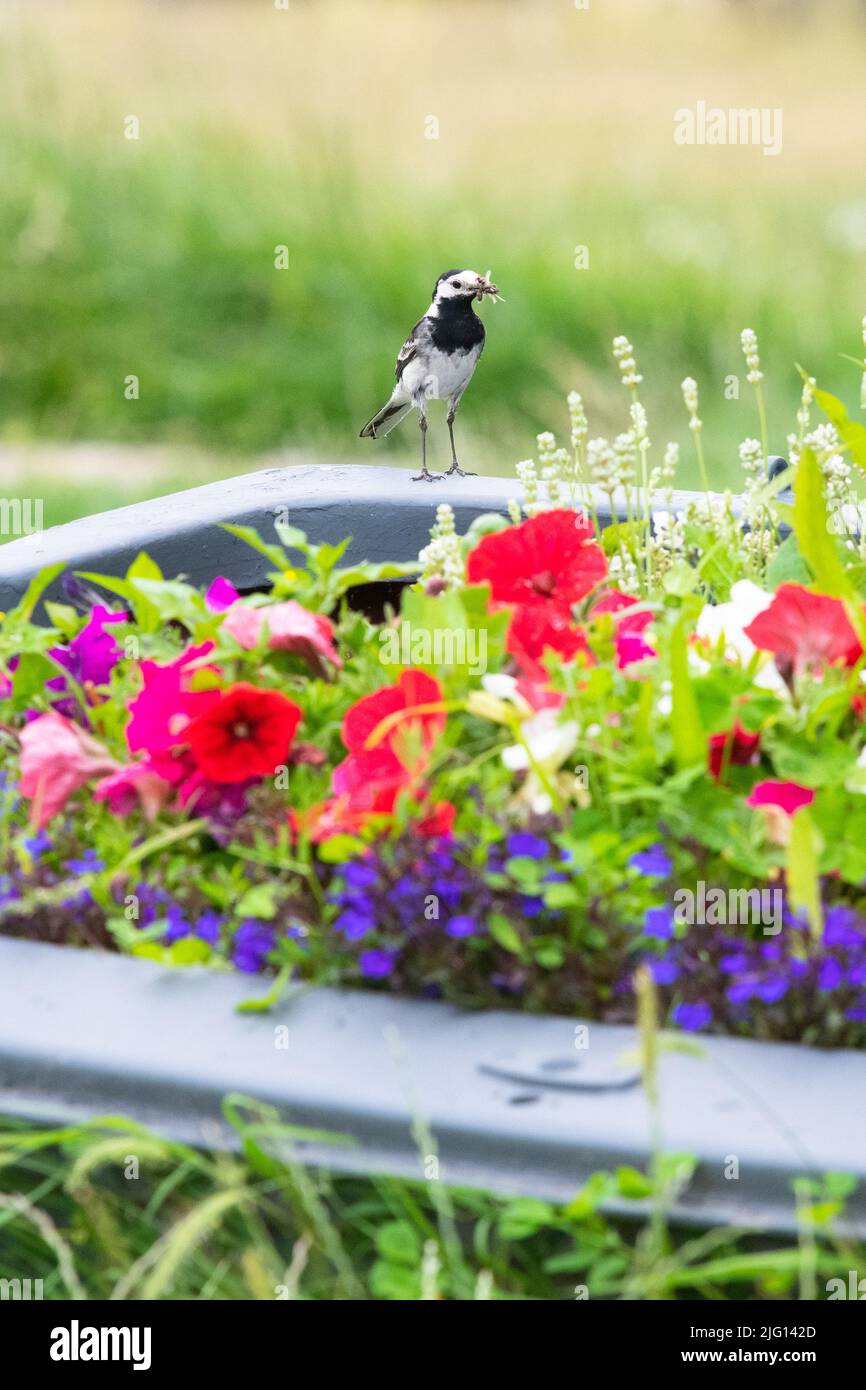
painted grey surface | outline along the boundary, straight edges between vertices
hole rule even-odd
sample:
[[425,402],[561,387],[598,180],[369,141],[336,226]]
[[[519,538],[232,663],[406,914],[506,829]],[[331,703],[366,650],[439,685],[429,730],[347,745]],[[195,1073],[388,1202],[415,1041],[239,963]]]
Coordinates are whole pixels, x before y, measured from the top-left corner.
[[[185,1141],[231,1144],[231,1132],[219,1116],[222,1096],[237,1091],[275,1104],[285,1120],[353,1136],[354,1148],[301,1145],[303,1158],[333,1168],[423,1177],[423,1160],[410,1133],[413,1113],[424,1116],[438,1143],[443,1180],[560,1200],[569,1198],[592,1171],[627,1163],[644,1166],[648,1155],[649,1115],[634,1061],[635,1035],[629,1028],[589,1024],[589,1049],[575,1050],[575,1020],[504,1012],[464,1013],[444,1004],[403,1001],[371,992],[302,991],[269,1014],[238,1015],[233,1007],[265,984],[196,968],[169,971],[149,962],[60,947],[0,939],[0,1107],[5,1113],[54,1122],[119,1112]],[[667,1151],[693,1154],[701,1161],[698,1175],[677,1209],[679,1219],[793,1229],[790,1177],[841,1169],[866,1179],[866,1055],[729,1039],[702,1040],[703,1056],[663,1053],[661,1075],[664,1138]],[[866,1198],[861,1190],[849,1209],[851,1224],[866,1232]],[[739,1160],[739,1180],[724,1179],[732,1155]],[[278,1048],[276,1028],[288,1027],[288,1048]]]
[[[196,585],[207,585],[216,574],[224,574],[243,590],[262,585],[269,567],[266,560],[242,542],[220,529],[220,521],[253,526],[271,541],[275,518],[303,528],[315,543],[354,537],[348,554],[354,561],[414,560],[428,539],[438,503],[448,501],[454,508],[458,529],[462,531],[482,512],[506,510],[508,499],[521,493],[516,478],[457,477],[433,484],[414,483],[409,471],[377,466],[311,464],[256,472],[81,519],[0,546],[0,611],[6,611],[19,599],[29,579],[43,567],[62,561],[72,570],[93,570],[120,576],[142,549],[155,559],[167,577],[185,576]],[[594,489],[596,509],[602,526],[611,522],[609,498]],[[681,508],[694,493],[674,493],[673,510]],[[58,596],[57,583],[47,596]]]

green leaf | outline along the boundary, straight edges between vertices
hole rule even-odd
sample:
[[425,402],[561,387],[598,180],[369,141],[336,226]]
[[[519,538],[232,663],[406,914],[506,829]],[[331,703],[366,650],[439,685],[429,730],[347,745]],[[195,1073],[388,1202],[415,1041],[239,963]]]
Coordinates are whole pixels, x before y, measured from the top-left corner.
[[808,808],[802,807],[791,817],[790,834],[786,860],[786,876],[789,900],[793,909],[804,911],[807,915],[813,936],[819,940],[823,933],[823,917],[818,866],[818,856],[821,845],[821,839]]
[[4,630],[10,629],[20,623],[29,621],[42,595],[64,569],[64,561],[42,569],[30,581],[19,603],[6,613],[3,625]]
[[796,535],[791,534],[785,540],[773,556],[767,568],[766,577],[768,587],[774,591],[783,583],[795,583],[806,586],[813,582],[813,575],[801,552]]
[[544,970],[555,970],[561,968],[564,961],[564,947],[562,943],[552,938],[548,938],[535,944],[533,950],[535,960]]
[[[247,544],[263,556],[281,572],[291,568],[288,557],[280,546],[264,542],[253,527],[229,523],[220,523],[222,528]],[[298,533],[305,540],[303,531]],[[276,530],[280,533],[281,529],[279,525]],[[291,528],[281,528],[287,530]]]
[[445,682],[465,687],[467,682],[476,682],[481,674],[500,665],[504,652],[505,637],[510,620],[509,611],[491,613],[488,608],[489,592],[486,585],[447,591],[435,597],[426,594],[419,588],[413,588],[404,595],[399,626],[384,629],[380,638],[379,658],[384,667],[416,666],[436,674]]
[[388,1301],[413,1302],[419,1299],[421,1290],[420,1281],[420,1274],[418,1270],[411,1270],[403,1266],[395,1265],[383,1260],[376,1260],[370,1270],[370,1288],[376,1298]]
[[128,568],[126,576],[127,580],[142,579],[163,580],[163,575],[159,566],[146,552],[142,551],[137,555]]
[[173,943],[169,949],[171,964],[180,966],[205,963],[212,955],[211,947],[206,942],[195,936],[187,936]]
[[197,590],[177,579],[131,579],[134,594],[142,594],[153,605],[163,622],[178,621],[191,630],[205,615],[204,600]]
[[421,1242],[417,1230],[405,1218],[384,1223],[378,1227],[375,1238],[377,1251],[382,1258],[393,1264],[416,1267],[421,1259]]
[[[806,783],[814,787],[840,784],[856,766],[851,749],[846,744],[825,738],[809,739],[786,726],[764,735],[763,748],[771,758],[775,774],[782,780]],[[849,696],[845,707],[850,706]]]
[[508,528],[510,524],[509,519],[500,513],[488,512],[475,517],[462,540],[467,553],[485,536],[497,533]]
[[699,582],[699,575],[697,569],[686,560],[676,562],[665,574],[663,580],[664,591],[676,597],[683,597],[695,590]]
[[565,1215],[570,1218],[581,1220],[593,1214],[601,1204],[609,1199],[615,1190],[615,1180],[611,1174],[599,1171],[591,1174],[582,1187],[565,1209]]
[[17,668],[14,673],[12,687],[12,709],[17,712],[33,704],[36,698],[44,695],[46,681],[61,674],[60,667],[49,658],[39,653],[26,652],[21,654]]
[[491,937],[505,950],[522,957],[524,953],[524,947],[518,932],[512,923],[506,918],[499,914],[493,914],[490,918],[488,924]]
[[804,448],[799,459],[795,481],[794,528],[800,551],[814,575],[816,584],[821,591],[833,597],[856,599],[856,594],[844,568],[835,538],[830,532],[824,493],[824,480],[814,452],[809,448]]
[[250,1014],[267,1012],[281,1001],[291,975],[292,967],[287,965],[278,972],[270,988],[265,994],[241,1002],[236,1006],[235,1013]]
[[335,545],[324,543],[311,549],[317,572],[325,576],[331,573],[347,549],[349,542],[348,538]]
[[859,422],[851,420],[843,403],[833,394],[817,388],[814,392],[814,399],[834,426],[850,454],[852,459],[862,470],[866,471],[866,426]]
[[49,600],[45,600],[44,607],[47,615],[52,625],[68,640],[72,639],[76,634],[80,625],[80,615],[74,607]]
[[620,1195],[632,1200],[639,1200],[644,1199],[652,1195],[653,1188],[652,1183],[646,1175],[635,1168],[630,1166],[621,1166],[616,1171],[617,1189]]
[[499,1232],[504,1240],[515,1241],[526,1239],[535,1235],[540,1231],[558,1226],[557,1213],[551,1204],[538,1199],[526,1197],[513,1200],[505,1208],[499,1218]]
[[[309,544],[305,531],[301,529],[278,521],[275,526],[275,532],[284,545],[290,549],[296,549],[305,554],[316,549]],[[277,547],[262,548],[262,553],[266,553],[267,548],[276,552]],[[343,543],[343,550],[347,546],[351,538],[347,538]],[[239,528],[247,531],[252,528]]]
[[273,883],[265,882],[253,886],[246,892],[237,904],[236,912],[239,918],[250,917],[265,920],[271,920],[276,916],[277,910],[275,899],[275,891],[276,887]]
[[685,769],[705,761],[707,754],[707,745],[692,681],[688,667],[685,617],[681,617],[673,628],[670,649],[670,660],[672,691],[672,709],[671,728],[675,759],[678,768]]
[[362,839],[346,834],[338,834],[330,837],[317,846],[317,857],[321,862],[331,864],[344,864],[356,858],[364,852],[366,847]]
[[544,898],[546,906],[552,909],[570,908],[578,905],[581,899],[580,894],[575,885],[567,882],[553,882],[544,887]]

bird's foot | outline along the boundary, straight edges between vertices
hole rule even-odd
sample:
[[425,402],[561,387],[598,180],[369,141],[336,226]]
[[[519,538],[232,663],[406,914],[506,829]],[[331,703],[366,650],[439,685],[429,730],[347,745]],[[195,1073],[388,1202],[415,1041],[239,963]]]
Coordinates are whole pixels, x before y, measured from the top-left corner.
[[455,460],[447,472],[440,476],[448,477],[454,474],[464,477],[471,477],[478,476],[476,473],[463,470]]
[[439,473],[435,474],[431,474],[425,467],[419,475],[413,475],[411,481],[422,481],[433,482],[441,480],[445,475]]

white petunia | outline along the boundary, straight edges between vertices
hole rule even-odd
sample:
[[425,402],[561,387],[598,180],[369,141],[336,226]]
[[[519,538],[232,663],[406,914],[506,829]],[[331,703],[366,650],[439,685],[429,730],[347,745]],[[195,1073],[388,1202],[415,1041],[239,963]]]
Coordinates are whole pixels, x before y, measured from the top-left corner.
[[557,709],[544,709],[524,723],[521,730],[525,743],[511,745],[502,751],[502,761],[507,769],[514,772],[527,771],[528,775],[523,791],[535,814],[546,814],[552,807],[550,795],[536,769],[551,777],[555,774],[575,749],[580,735],[580,726],[574,721],[559,722]]
[[[740,580],[732,586],[730,602],[714,605],[705,605],[697,621],[696,635],[714,649],[723,641],[726,656],[731,660],[739,660],[741,664],[748,665],[758,650],[743,630],[770,605],[773,596],[749,580]],[[773,660],[768,659],[755,674],[754,682],[757,686],[775,691],[787,697],[789,692]]]

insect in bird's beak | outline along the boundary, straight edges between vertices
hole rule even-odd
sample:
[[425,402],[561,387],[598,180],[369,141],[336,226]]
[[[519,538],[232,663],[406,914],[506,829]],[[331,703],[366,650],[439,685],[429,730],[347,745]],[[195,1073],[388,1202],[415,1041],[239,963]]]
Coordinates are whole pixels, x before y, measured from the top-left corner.
[[477,280],[476,298],[479,302],[482,301],[485,295],[490,295],[494,303],[501,299],[505,300],[499,293],[497,286],[491,280],[489,270],[484,278],[479,276]]

